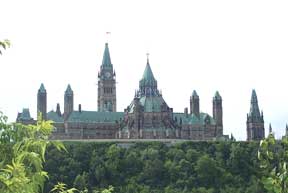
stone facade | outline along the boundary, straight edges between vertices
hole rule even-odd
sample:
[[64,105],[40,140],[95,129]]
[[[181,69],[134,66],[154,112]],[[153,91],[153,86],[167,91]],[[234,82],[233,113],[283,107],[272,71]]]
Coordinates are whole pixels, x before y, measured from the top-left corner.
[[[146,139],[176,139],[199,140],[212,140],[223,137],[223,119],[222,98],[217,90],[213,98],[212,107],[213,116],[200,112],[200,100],[198,94],[194,90],[190,98],[190,112],[186,107],[183,113],[175,113],[171,107],[167,104],[157,86],[157,81],[154,76],[148,59],[142,78],[139,83],[139,88],[136,92],[131,104],[122,112],[117,112],[116,101],[116,75],[112,65],[108,45],[106,42],[101,68],[98,74],[98,111],[83,111],[80,104],[77,111],[74,108],[74,92],[69,84],[64,94],[64,113],[61,113],[60,106],[58,103],[55,111],[46,112],[47,108],[47,93],[42,83],[38,91],[37,106],[37,110],[42,113],[43,118],[54,122],[55,129],[51,138],[54,139]],[[23,116],[21,112],[16,120],[19,122],[25,122],[33,123],[34,119],[29,116]]]
[[208,140],[223,136],[222,113],[222,99],[219,93],[217,91],[213,100],[213,118],[207,114],[199,112],[199,97],[194,90],[190,100],[190,114],[188,114],[188,109],[186,108],[183,113],[174,113],[172,108],[169,107],[163,98],[157,87],[157,82],[152,72],[149,61],[147,61],[146,67],[142,78],[139,83],[139,90],[136,91],[135,96],[131,103],[124,111],[125,115],[124,120],[121,124],[118,137],[120,138],[145,139],[161,139],[165,138],[174,139]]

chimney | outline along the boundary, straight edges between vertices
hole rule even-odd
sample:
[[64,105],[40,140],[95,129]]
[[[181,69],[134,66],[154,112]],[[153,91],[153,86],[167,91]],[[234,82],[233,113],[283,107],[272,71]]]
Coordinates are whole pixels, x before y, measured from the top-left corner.
[[188,108],[186,108],[188,107],[184,108],[184,113],[187,118],[188,116]]
[[57,113],[60,118],[61,116],[60,104],[58,102],[56,108],[56,113]]
[[81,113],[82,112],[81,105],[82,104],[79,104],[78,109],[79,112]]

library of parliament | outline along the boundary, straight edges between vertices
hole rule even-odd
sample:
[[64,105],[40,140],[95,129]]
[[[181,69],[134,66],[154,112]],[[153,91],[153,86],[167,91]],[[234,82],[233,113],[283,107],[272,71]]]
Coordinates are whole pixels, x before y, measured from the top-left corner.
[[[108,44],[106,43],[101,67],[98,76],[98,107],[97,111],[86,111],[81,108],[81,104],[75,108],[74,105],[74,92],[69,84],[64,94],[64,112],[62,113],[58,103],[55,111],[51,111],[47,112],[47,91],[42,83],[37,94],[37,112],[42,114],[42,120],[53,120],[54,130],[51,139],[84,139],[168,139],[203,140],[211,140],[226,139],[230,137],[223,135],[223,119],[222,98],[217,90],[212,99],[212,116],[206,113],[200,112],[199,96],[194,89],[187,104],[190,108],[185,108],[183,112],[173,112],[173,109],[165,101],[162,94],[157,87],[157,81],[152,71],[148,57],[143,75],[139,82],[139,87],[127,108],[120,112],[116,111],[117,100],[116,93],[116,74],[112,64]],[[250,111],[247,115],[247,140],[258,140],[264,138],[265,134],[263,114],[260,113],[256,94],[255,90],[252,90],[251,105]],[[29,109],[23,109],[23,111],[17,115],[17,121],[26,124],[33,124],[37,121],[30,116]]]

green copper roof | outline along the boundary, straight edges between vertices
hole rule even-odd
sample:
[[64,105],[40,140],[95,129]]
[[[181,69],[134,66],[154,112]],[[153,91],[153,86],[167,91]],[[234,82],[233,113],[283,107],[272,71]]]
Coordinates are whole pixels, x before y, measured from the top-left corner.
[[142,79],[142,80],[151,81],[156,81],[156,79],[155,79],[149,63],[150,62],[147,62],[146,67],[143,74]]
[[260,111],[259,109],[257,96],[256,92],[253,88],[251,98],[250,115],[252,116],[255,117],[260,117]]
[[110,55],[109,48],[108,47],[108,43],[106,43],[105,46],[105,48],[103,56],[102,65],[105,66],[112,66]]
[[47,120],[51,120],[56,123],[60,123],[64,122],[64,121],[63,117],[61,117],[56,113],[58,112],[51,111],[47,113]]
[[70,115],[68,119],[68,122],[82,122],[101,123],[115,123],[115,121],[119,121],[121,118],[123,121],[124,117],[124,112],[107,112],[89,111],[80,111],[82,112],[77,111],[73,111]]
[[[161,112],[161,108],[162,104],[165,104],[165,102],[162,96],[142,96],[139,100],[140,105],[143,107],[144,112]],[[129,107],[129,113],[133,113],[134,111],[134,103],[133,101]]]
[[258,102],[257,95],[255,89],[253,89],[252,92],[251,99],[251,103],[253,101],[254,102]]
[[144,112],[161,112],[161,108],[162,104],[166,103],[165,102],[163,98],[161,97],[163,96],[153,96],[149,97],[145,96],[140,98],[140,103],[144,108]]
[[219,93],[220,92],[216,91],[214,97],[214,99],[217,99],[221,100],[222,98]]
[[68,94],[73,95],[73,92],[70,85],[69,83],[65,92],[65,94]]
[[173,113],[173,118],[175,119],[176,117],[178,122],[179,122],[181,117],[182,121],[182,124],[187,125],[204,125],[207,119],[208,119],[211,125],[216,125],[216,123],[215,121],[209,114],[205,113],[200,113],[200,117],[199,118],[194,114],[188,114],[188,116],[185,115],[185,113]]
[[28,108],[23,108],[22,113],[20,113],[20,115],[19,119],[22,120],[32,120],[31,115],[30,117],[30,112]]
[[194,89],[192,95],[192,96],[197,97],[198,97],[198,95],[196,91]]
[[156,88],[157,90],[157,83],[156,79],[155,79],[152,71],[148,60],[147,61],[147,62],[142,78],[139,83],[140,91],[142,87],[143,88],[148,88],[150,87],[151,89]]
[[38,91],[38,92],[42,93],[46,93],[46,90],[43,83],[41,83],[40,87]]

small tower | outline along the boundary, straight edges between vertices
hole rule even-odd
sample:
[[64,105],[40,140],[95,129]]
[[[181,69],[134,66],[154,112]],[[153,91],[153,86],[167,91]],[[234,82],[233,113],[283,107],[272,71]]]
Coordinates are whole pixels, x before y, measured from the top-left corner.
[[247,127],[247,139],[248,141],[253,140],[260,140],[264,138],[265,137],[264,120],[262,111],[260,115],[260,112],[256,92],[253,88],[252,92],[251,101],[250,111],[247,115],[247,123],[246,121]]
[[213,98],[213,118],[215,119],[216,123],[217,126],[221,126],[222,128],[223,124],[223,119],[222,102],[222,98],[219,93],[217,90]]
[[98,111],[102,112],[106,111],[111,112],[116,112],[116,74],[114,70],[113,72],[113,66],[111,62],[110,54],[108,46],[108,43],[106,43],[101,67],[99,72],[98,75]]
[[286,124],[286,128],[285,135],[286,136],[288,137],[288,124]]
[[63,116],[61,114],[60,105],[61,104],[57,103],[56,110],[57,115],[60,117]]
[[194,90],[191,97],[190,98],[190,114],[194,114],[195,115],[199,118],[200,113],[199,106],[199,97],[196,91]]
[[37,96],[37,117],[39,117],[39,113],[41,113],[43,121],[44,120],[48,119],[47,118],[47,93],[43,83],[42,83],[38,91]]
[[73,101],[73,97],[74,95],[70,85],[69,83],[68,85],[64,95],[64,120],[67,120],[70,114],[73,110],[73,106],[74,102]]
[[269,127],[269,134],[272,134],[273,130],[272,132],[272,127],[270,122]]

